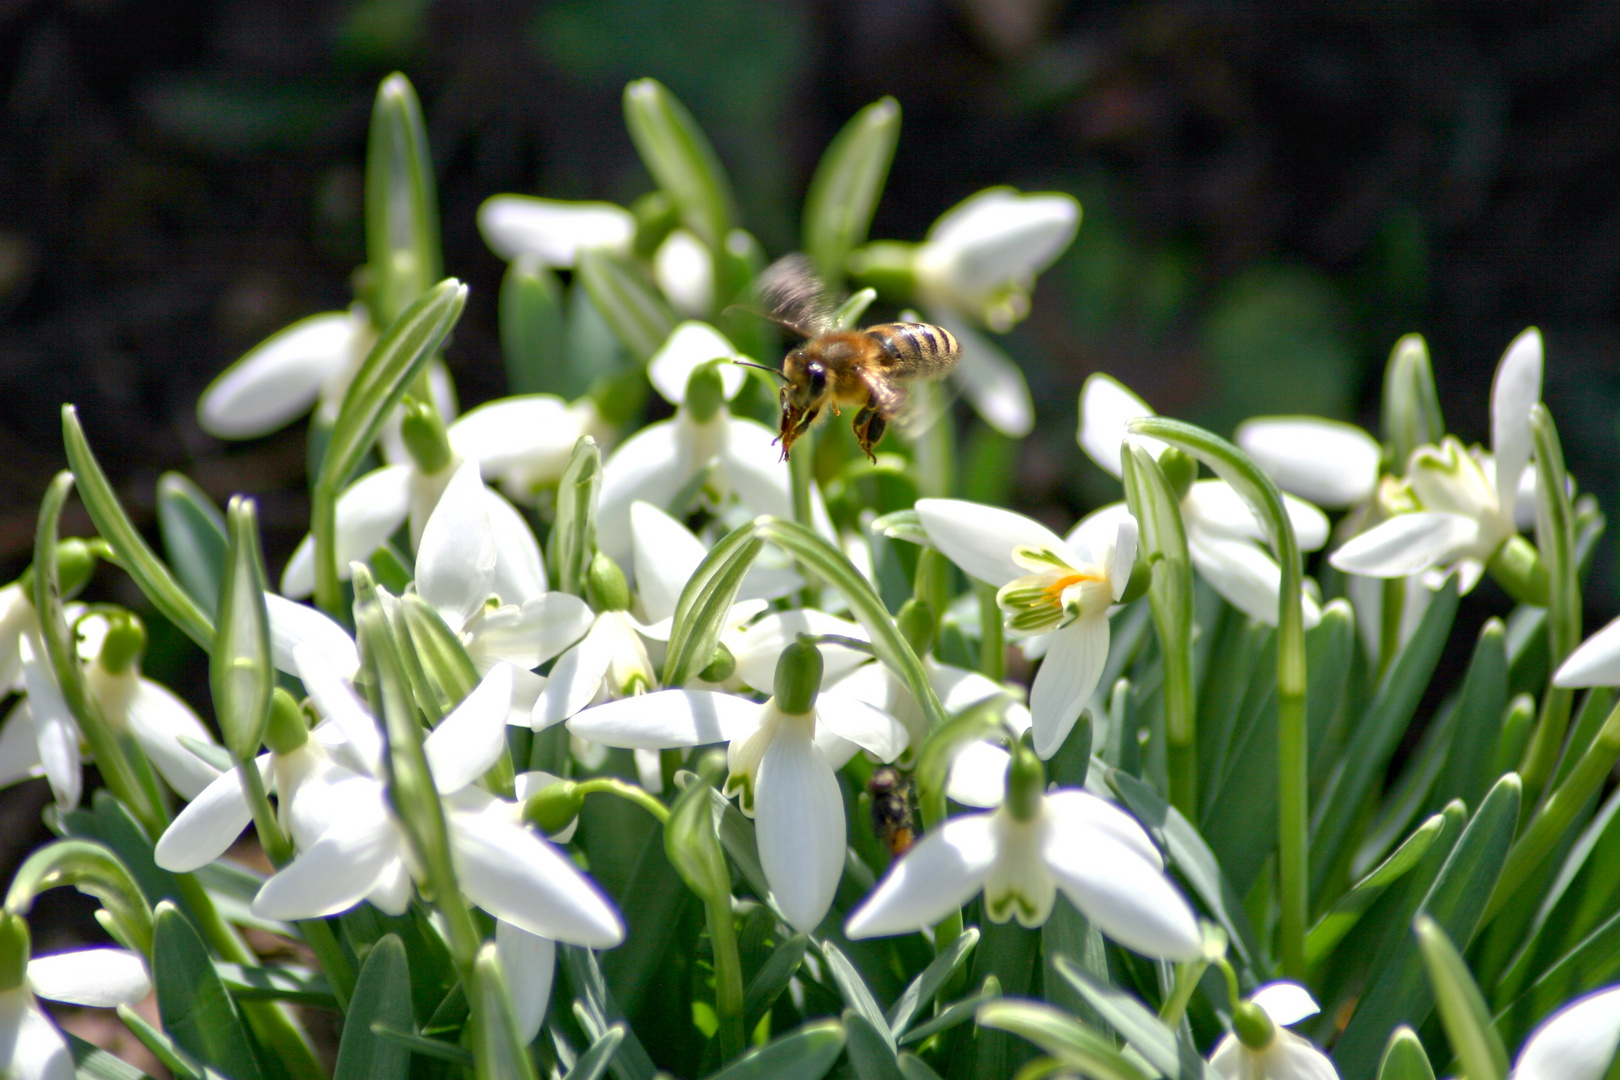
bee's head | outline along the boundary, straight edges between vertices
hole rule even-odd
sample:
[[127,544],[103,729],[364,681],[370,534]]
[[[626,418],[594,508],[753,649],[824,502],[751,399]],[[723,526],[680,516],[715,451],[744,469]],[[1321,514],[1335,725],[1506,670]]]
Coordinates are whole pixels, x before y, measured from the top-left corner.
[[828,392],[828,372],[822,360],[808,353],[805,348],[793,350],[784,360],[783,369],[785,380],[782,392],[785,405],[807,414],[812,414],[820,409]]

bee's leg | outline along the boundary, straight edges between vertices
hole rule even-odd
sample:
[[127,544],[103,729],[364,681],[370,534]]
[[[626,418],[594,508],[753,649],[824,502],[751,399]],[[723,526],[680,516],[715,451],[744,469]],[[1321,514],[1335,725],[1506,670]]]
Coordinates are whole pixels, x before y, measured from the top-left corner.
[[862,450],[870,460],[875,461],[875,455],[872,449],[873,445],[880,441],[886,429],[886,420],[869,405],[862,408],[853,421],[853,429]]

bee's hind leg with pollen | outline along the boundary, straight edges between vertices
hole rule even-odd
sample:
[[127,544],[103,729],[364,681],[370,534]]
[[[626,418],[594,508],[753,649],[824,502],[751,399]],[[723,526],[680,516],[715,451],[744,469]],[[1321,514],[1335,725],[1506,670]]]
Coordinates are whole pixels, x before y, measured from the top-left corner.
[[852,426],[861,449],[870,460],[875,462],[875,456],[872,447],[881,440],[886,430],[887,422],[869,403],[858,412],[853,421]]

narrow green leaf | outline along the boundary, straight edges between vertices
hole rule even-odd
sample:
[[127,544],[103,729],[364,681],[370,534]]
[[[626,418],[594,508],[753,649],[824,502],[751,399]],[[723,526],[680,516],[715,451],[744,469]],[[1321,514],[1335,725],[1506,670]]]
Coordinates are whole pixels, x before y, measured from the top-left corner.
[[921,1059],[914,1054],[903,1052],[896,1058],[904,1080],[941,1080],[940,1076]]
[[[479,682],[479,675],[461,639],[448,627],[435,609],[414,592],[400,597],[398,610],[407,630],[410,650],[414,652],[438,718],[448,715]],[[401,642],[402,654],[406,643]]]
[[728,855],[756,896],[763,900],[771,894],[759,858],[754,824],[733,803],[715,790],[711,797],[711,806],[715,816],[717,832]]
[[586,571],[596,551],[595,521],[602,474],[601,450],[590,436],[582,436],[575,445],[558,486],[556,516],[548,541],[547,558],[558,590],[583,597]]
[[373,1024],[406,1031],[413,1023],[409,974],[404,945],[398,936],[388,933],[373,945],[359,971],[349,1010],[345,1018],[332,1080],[399,1080],[409,1073],[411,1055],[406,1048],[373,1032]]
[[106,846],[85,840],[70,839],[55,842],[36,849],[15,873],[5,898],[5,912],[27,915],[39,893],[61,886],[70,886],[99,900],[113,917],[133,948],[149,956],[152,951],[153,916],[142,891],[123,862]]
[[519,395],[552,392],[572,401],[589,390],[588,372],[575,372],[569,363],[566,345],[563,290],[556,274],[535,256],[526,254],[512,260],[503,278],[498,303],[500,341],[505,364],[508,394]]
[[627,1023],[624,1012],[609,990],[593,950],[559,944],[559,955],[575,996],[574,1008],[576,1019],[580,1020],[587,1036],[593,1040],[602,1038],[615,1026],[622,1027],[624,1034],[623,1044],[613,1058],[611,1069],[618,1080],[653,1080],[656,1069],[648,1053]]
[[881,1032],[860,1012],[852,1008],[846,1008],[842,1015],[847,1041],[846,1049],[858,1080],[903,1080],[896,1058],[896,1050],[885,1038],[885,1032]]
[[1177,1080],[1221,1080],[1220,1075],[1212,1069],[1147,1007],[1126,992],[1102,982],[1061,956],[1056,963],[1058,970],[1132,1047],[1165,1076]]
[[842,1024],[835,1020],[824,1020],[807,1024],[746,1055],[738,1061],[712,1076],[708,1080],[819,1080],[826,1075],[845,1047],[846,1035]]
[[1324,605],[1319,625],[1306,631],[1308,723],[1312,781],[1324,775],[1323,762],[1328,756],[1325,736],[1335,715],[1344,705],[1345,690],[1354,662],[1356,628],[1353,608],[1341,598]]
[[242,965],[217,961],[214,966],[227,990],[238,1000],[280,1000],[334,1010],[338,1008],[337,1000],[324,974],[304,968]]
[[1481,628],[1457,704],[1446,769],[1436,789],[1449,797],[1460,797],[1469,805],[1476,805],[1495,778],[1490,772],[1501,723],[1508,701],[1508,666],[1505,625],[1493,617]]
[[111,546],[120,567],[127,572],[144,594],[165,617],[206,651],[212,648],[213,630],[211,618],[174,578],[172,574],[146,543],[126,514],[90,449],[73,405],[64,405],[62,411],[64,448],[83,502],[98,532]]
[[860,1014],[881,1037],[892,1059],[896,1049],[895,1040],[880,1008],[864,980],[842,951],[829,941],[822,941],[817,944],[825,959],[828,972],[848,1007]]
[[251,763],[259,750],[268,719],[271,696],[275,683],[265,594],[268,587],[260,544],[255,502],[238,496],[232,498],[227,513],[229,528],[226,577],[220,598],[219,615],[209,667],[212,698],[224,742],[237,762]]
[[[481,1080],[535,1080],[536,1074],[533,1062],[518,1030],[512,1005],[494,943],[490,942],[481,947],[476,962],[474,979],[477,990],[473,1011],[475,1059],[475,1075]],[[403,1002],[404,1014],[409,1017],[408,999]]]
[[763,542],[753,535],[757,522],[738,528],[715,545],[689,579],[678,600],[666,655],[663,678],[666,687],[679,687],[697,676],[711,661],[729,612],[744,579]]
[[1028,1040],[1068,1066],[1098,1080],[1148,1080],[1148,1074],[1121,1054],[1106,1037],[1049,1005],[1030,1001],[1003,999],[980,1006],[976,1019],[980,1025],[1010,1032]]
[[182,586],[205,613],[217,610],[220,584],[225,572],[227,539],[224,516],[204,492],[188,478],[178,472],[166,472],[160,477],[157,489],[157,513],[165,554]]
[[919,514],[913,509],[903,509],[880,516],[872,521],[869,527],[873,535],[881,535],[893,539],[899,539],[925,547],[932,548],[932,543],[920,520]]
[[676,324],[676,317],[644,270],[628,258],[603,249],[588,249],[580,254],[577,273],[593,304],[618,339],[637,361],[646,362],[661,348]]
[[914,979],[887,1013],[888,1027],[894,1038],[899,1038],[916,1018],[929,1006],[938,992],[963,967],[981,935],[976,927],[968,927]]
[[864,242],[892,162],[900,131],[900,105],[891,97],[884,97],[859,111],[828,145],[810,182],[803,208],[803,243],[825,284],[835,295],[842,291],[847,255]]
[[668,195],[678,209],[683,223],[713,251],[721,248],[731,227],[733,202],[729,182],[711,144],[688,111],[665,86],[653,79],[639,79],[628,84],[623,95],[626,125],[642,161],[659,187]]
[[1421,1041],[1411,1027],[1402,1025],[1393,1032],[1387,1045],[1379,1069],[1377,1080],[1435,1080],[1434,1073]]
[[381,1024],[373,1024],[371,1032],[379,1038],[421,1056],[450,1063],[471,1071],[475,1063],[474,1055],[458,1045],[438,1039],[425,1037]]
[[[834,325],[841,329],[858,329],[863,316],[868,308],[877,298],[877,290],[870,288],[866,288],[853,293],[836,308],[833,315]],[[863,464],[871,466],[870,461]]]
[[396,72],[383,80],[376,95],[368,137],[365,202],[368,264],[371,276],[371,300],[375,324],[386,328],[441,275],[440,234],[432,163],[420,103],[408,79]]
[[999,980],[993,974],[987,976],[979,991],[969,996],[952,1002],[926,1022],[909,1029],[898,1041],[902,1046],[919,1044],[939,1033],[973,1019],[980,1007],[1001,997]]
[[565,1075],[564,1080],[598,1080],[608,1069],[620,1045],[624,1040],[626,1029],[624,1025],[613,1025],[579,1056],[574,1065]]
[[163,1031],[153,1025],[128,1005],[118,1005],[117,1014],[131,1032],[177,1080],[205,1080],[204,1071],[193,1059],[178,1047]]
[[799,968],[810,940],[804,933],[797,933],[777,946],[745,991],[745,1027],[751,1032],[772,1007]]
[[1507,1053],[1493,1026],[1483,996],[1474,981],[1463,958],[1438,922],[1424,914],[1416,920],[1415,932],[1448,1038],[1468,1080],[1504,1080],[1508,1070]]
[[148,1075],[109,1052],[81,1039],[70,1033],[64,1032],[73,1060],[76,1080],[152,1080]]
[[211,959],[195,929],[173,905],[163,901],[155,911],[151,966],[163,1029],[174,1039],[176,1045],[203,1063],[236,1080],[257,1080],[263,1075],[236,1006],[212,966]]
[[1444,815],[1436,814],[1426,820],[1416,829],[1379,865],[1353,886],[1312,929],[1307,939],[1307,958],[1313,967],[1323,961],[1385,890],[1415,868],[1444,828]]

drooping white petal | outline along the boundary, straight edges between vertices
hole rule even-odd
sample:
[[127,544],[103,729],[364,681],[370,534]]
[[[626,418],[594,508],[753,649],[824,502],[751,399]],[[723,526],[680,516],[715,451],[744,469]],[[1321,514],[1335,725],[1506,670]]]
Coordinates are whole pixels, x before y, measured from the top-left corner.
[[319,713],[334,722],[341,731],[358,759],[373,776],[381,775],[382,737],[378,725],[356,693],[326,661],[325,657],[310,645],[300,644],[294,650],[299,677]]
[[1073,527],[1064,538],[1069,547],[1085,561],[1101,564],[1102,556],[1117,545],[1121,522],[1126,519],[1134,520],[1126,503],[1122,501],[1106,505],[1090,513]]
[[[1076,438],[1082,450],[1100,467],[1115,477],[1122,476],[1121,452],[1129,420],[1157,415],[1146,403],[1116,379],[1103,373],[1092,373],[1083,384],[1080,399],[1080,425]],[[1140,444],[1156,457],[1164,449],[1164,443],[1149,438],[1137,437]]]
[[580,711],[569,720],[570,732],[603,745],[636,749],[661,749],[703,745],[743,738],[758,728],[762,705],[734,695],[710,691],[672,689],[620,699]]
[[714,261],[707,247],[690,232],[682,227],[671,231],[655,252],[653,263],[654,277],[660,289],[679,312],[697,318],[707,316],[714,304]]
[[198,403],[198,421],[204,430],[223,439],[251,439],[274,431],[311,409],[323,385],[351,365],[358,326],[348,312],[327,312],[300,320],[263,341],[219,375],[202,394]]
[[562,853],[502,812],[467,813],[454,810],[447,815],[456,870],[463,889],[475,904],[502,920],[536,935],[593,948],[609,948],[623,940],[623,924],[607,899]]
[[478,461],[485,478],[491,480],[515,469],[540,474],[552,472],[559,476],[577,440],[584,433],[566,400],[551,394],[527,394],[498,399],[475,408],[448,426],[446,434],[452,451],[459,459]]
[[[1253,619],[1274,626],[1278,622],[1281,570],[1269,554],[1254,543],[1239,539],[1193,533],[1189,538],[1189,555],[1201,575],[1227,601]],[[1307,593],[1301,597],[1306,628],[1314,627],[1320,620],[1320,609]]]
[[531,669],[559,654],[589,631],[594,617],[583,600],[561,591],[546,593],[517,607],[509,604],[480,614],[470,626],[469,654],[482,673],[502,659],[522,669]]
[[781,459],[780,450],[774,444],[778,434],[758,422],[725,414],[720,417],[725,433],[719,456],[720,466],[732,490],[745,507],[754,514],[792,515],[791,479],[787,463]]
[[959,907],[979,891],[997,857],[997,843],[990,814],[970,814],[949,819],[940,828],[930,831],[894,866],[864,903],[851,914],[845,929],[847,937],[857,939],[911,932],[934,924]]
[[538,1035],[550,999],[555,967],[555,941],[534,934],[501,920],[496,921],[496,947],[509,992],[520,1042],[527,1046]]
[[1233,1034],[1228,1033],[1219,1041],[1209,1057],[1209,1063],[1212,1069],[1226,1080],[1250,1080],[1252,1073],[1245,1071],[1246,1066],[1245,1059],[1249,1052]]
[[[336,508],[336,561],[340,578],[347,580],[351,562],[367,560],[405,521],[410,509],[413,468],[408,465],[387,465],[363,476],[339,496]],[[307,535],[295,550],[284,571],[281,584],[282,595],[294,598],[309,596],[315,589],[314,540]]]
[[[783,650],[801,634],[816,636],[842,636],[861,641],[870,640],[867,631],[859,624],[813,609],[796,609],[766,615],[733,638],[731,647],[736,663],[736,675],[746,684],[766,693],[773,691],[777,663]],[[830,684],[870,660],[869,654],[830,643],[819,644],[823,662],[823,685]]]
[[39,756],[59,808],[65,811],[77,808],[82,792],[82,771],[77,727],[52,671],[42,643],[32,635],[23,635],[20,645],[24,679],[27,688]]
[[952,288],[969,293],[992,289],[1006,281],[1025,281],[1051,264],[1071,243],[1080,225],[1080,206],[1071,196],[1058,193],[1022,194],[1011,188],[990,188],[975,194],[942,215],[931,228],[922,258],[948,265]]
[[1498,506],[1511,515],[1522,474],[1531,457],[1532,437],[1530,426],[1530,409],[1541,399],[1544,346],[1539,331],[1532,326],[1515,338],[1503,355],[1494,377],[1491,398],[1492,446],[1496,469],[1495,482]]
[[1620,618],[1617,618],[1592,635],[1570,654],[1554,675],[1554,685],[1562,687],[1620,686]]
[[801,723],[785,723],[763,754],[755,780],[754,811],[760,861],[776,903],[791,926],[807,934],[814,930],[830,908],[845,862],[846,824],[843,802],[834,772]]
[[1138,547],[1138,524],[1133,516],[1127,515],[1119,521],[1115,539],[1102,562],[1111,584],[1111,596],[1116,602],[1120,600],[1128,586]]
[[1351,424],[1306,415],[1251,418],[1238,426],[1234,439],[1283,490],[1330,509],[1344,508],[1369,500],[1377,487],[1382,453],[1379,443],[1363,429]]
[[1340,1080],[1339,1074],[1331,1060],[1306,1039],[1285,1030],[1279,1030],[1275,1041],[1267,1052],[1267,1068],[1271,1075],[1292,1080]]
[[1096,688],[1107,658],[1109,639],[1109,624],[1104,612],[1083,615],[1052,635],[1052,641],[1031,688],[1030,709],[1032,715],[1034,750],[1043,759],[1049,759],[1061,747]]
[[1055,533],[1027,517],[995,507],[961,500],[928,498],[917,500],[916,511],[932,543],[970,576],[998,587],[1029,572],[1011,558],[1014,547],[1024,546],[1066,554],[1070,549]]
[[647,502],[639,501],[630,506],[630,521],[637,588],[647,621],[656,622],[673,616],[680,595],[691,575],[707,553],[703,544],[686,527],[659,508]]
[[51,1000],[97,1008],[111,1008],[121,1005],[133,1005],[145,998],[152,988],[143,959],[136,952],[115,948],[91,948],[75,951],[31,958],[26,966],[28,983],[36,995]]
[[1345,572],[1380,578],[1404,577],[1452,561],[1478,538],[1479,526],[1476,521],[1458,514],[1424,511],[1397,515],[1349,541],[1332,554],[1330,561],[1334,567]]
[[1250,1001],[1261,1008],[1276,1025],[1286,1026],[1294,1024],[1319,1012],[1320,1008],[1307,989],[1297,983],[1286,981],[1277,981],[1261,987],[1250,996]]
[[126,716],[130,728],[148,757],[166,782],[185,799],[193,799],[219,775],[219,771],[186,748],[178,739],[183,737],[205,743],[213,742],[211,734],[200,720],[180,698],[158,683],[142,678],[138,682],[128,701]]
[[26,697],[21,697],[9,712],[0,731],[0,788],[23,780],[44,775],[33,721]]
[[1185,961],[1201,955],[1201,935],[1192,909],[1163,873],[1136,850],[1099,831],[1078,838],[1055,823],[1050,824],[1042,844],[1042,857],[1066,897],[1109,938],[1147,956]]
[[[683,402],[687,384],[692,374],[699,366],[716,359],[729,360],[738,355],[734,346],[709,323],[697,321],[685,321],[675,328],[649,362],[647,370],[648,379],[664,399],[677,406]],[[742,387],[747,374],[743,368],[731,363],[722,363],[718,369],[726,400],[734,397]]]
[[675,420],[650,423],[623,443],[605,462],[597,517],[598,543],[600,550],[615,560],[627,574],[632,573],[633,534],[630,525],[630,507],[638,500],[662,507],[681,491],[695,471],[708,465],[708,459],[694,461],[691,446],[681,444]]
[[[1215,535],[1245,538],[1268,543],[1268,533],[1238,492],[1220,479],[1194,482],[1183,501],[1183,510],[1189,529]],[[1283,502],[1300,547],[1305,551],[1315,551],[1324,545],[1329,533],[1329,524],[1325,515],[1316,506],[1284,493]]]
[[442,794],[454,792],[478,779],[493,766],[506,746],[505,738],[515,670],[512,665],[503,663],[493,668],[467,696],[423,741],[423,750],[437,790]]
[[1099,833],[1128,848],[1156,870],[1163,870],[1162,856],[1142,826],[1121,808],[1086,791],[1074,789],[1063,789],[1049,793],[1044,804],[1055,828],[1065,837],[1080,838]]
[[856,697],[833,693],[824,693],[818,697],[816,706],[818,726],[824,726],[837,735],[870,752],[884,762],[893,761],[907,746],[910,737],[906,728],[895,716]]
[[1512,1075],[1514,1080],[1601,1080],[1606,1074],[1620,1040],[1620,987],[1611,986],[1583,997],[1557,1011],[1530,1035],[1520,1052]]
[[600,691],[613,659],[614,636],[605,622],[599,617],[584,638],[561,655],[553,666],[546,684],[536,701],[531,720],[533,729],[537,731],[570,718],[591,703]]
[[562,268],[574,267],[580,251],[596,246],[625,252],[634,233],[634,217],[624,208],[605,202],[572,202],[505,193],[487,198],[477,211],[478,228],[493,253],[509,261],[526,254],[537,256],[544,265]]
[[[225,852],[251,821],[251,812],[243,791],[239,770],[233,769],[221,774],[181,811],[164,831],[155,848],[154,858],[157,865],[172,872],[189,872],[208,864]],[[268,784],[273,774],[271,756],[265,753],[256,760],[263,783]]]
[[0,992],[0,1067],[19,1080],[75,1080],[76,1073],[73,1058],[64,1036],[43,1012],[26,987],[20,986],[12,990]]
[[504,604],[522,605],[547,594],[548,581],[538,544],[532,531],[519,512],[498,493],[486,489],[486,512],[496,548],[495,574],[492,589]]
[[952,375],[962,387],[964,395],[977,413],[996,431],[1011,438],[1023,438],[1033,429],[1035,416],[1030,390],[1021,370],[1008,354],[974,326],[942,307],[929,312],[931,320],[957,337],[962,353]]
[[953,759],[947,776],[946,795],[960,804],[982,808],[992,808],[1000,805],[1004,797],[1007,768],[1010,762],[1010,753],[1002,747],[985,741],[973,741],[959,751]]
[[339,823],[273,876],[260,889],[251,906],[254,913],[264,918],[294,920],[329,916],[352,908],[398,870],[390,864],[401,861],[404,845],[397,826],[379,808],[375,815]]
[[273,664],[282,671],[296,676],[297,668],[294,653],[296,646],[307,643],[324,657],[328,665],[342,678],[352,680],[359,669],[359,655],[354,641],[340,624],[319,610],[266,591],[265,599],[269,620]]
[[497,549],[494,534],[489,522],[487,493],[481,482],[477,462],[465,462],[453,474],[423,530],[416,561],[416,587],[422,598],[437,610],[452,630],[458,631],[486,604],[494,584]]

